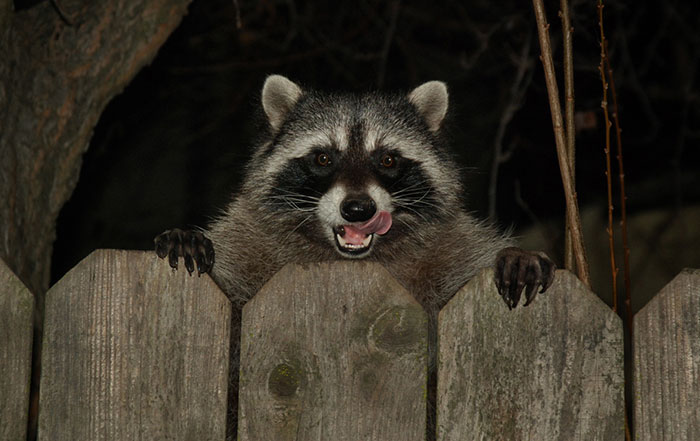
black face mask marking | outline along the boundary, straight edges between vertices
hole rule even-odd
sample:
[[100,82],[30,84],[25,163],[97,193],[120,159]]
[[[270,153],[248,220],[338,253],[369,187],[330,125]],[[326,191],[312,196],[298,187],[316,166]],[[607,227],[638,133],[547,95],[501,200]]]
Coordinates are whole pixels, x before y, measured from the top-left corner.
[[315,209],[320,199],[335,183],[340,183],[351,193],[366,193],[368,184],[372,182],[377,184],[391,195],[394,215],[411,216],[418,216],[425,220],[435,219],[439,214],[440,204],[434,189],[419,163],[401,156],[398,150],[381,148],[369,153],[361,152],[356,149],[352,151],[341,151],[332,147],[319,147],[313,149],[305,156],[291,160],[277,175],[267,200],[269,208],[274,211],[298,212],[304,215]]

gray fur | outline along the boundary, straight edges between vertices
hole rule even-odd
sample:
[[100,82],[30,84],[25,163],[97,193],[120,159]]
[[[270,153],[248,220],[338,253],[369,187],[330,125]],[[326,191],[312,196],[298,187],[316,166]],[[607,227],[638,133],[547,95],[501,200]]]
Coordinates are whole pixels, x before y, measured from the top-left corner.
[[[236,318],[245,302],[252,298],[270,278],[286,264],[337,260],[346,257],[336,248],[334,227],[343,222],[338,206],[346,195],[362,193],[372,198],[379,211],[391,212],[393,224],[385,235],[373,237],[369,251],[358,257],[380,262],[426,308],[430,318],[430,364],[435,365],[436,317],[441,307],[482,268],[493,266],[499,251],[512,245],[511,240],[490,226],[478,221],[463,209],[462,188],[457,166],[442,142],[441,127],[447,110],[448,96],[444,83],[433,81],[418,87],[406,95],[388,95],[373,93],[358,95],[334,95],[305,90],[283,77],[275,75],[268,78],[263,88],[262,103],[267,118],[269,133],[258,146],[246,170],[243,186],[230,205],[202,232],[212,241],[216,256],[211,275],[235,305]],[[350,169],[341,165],[328,189],[303,194],[279,186],[280,179],[288,173],[288,167],[311,154],[319,148],[335,152]],[[399,182],[380,182],[376,157],[386,151],[398,152],[398,158],[412,164],[414,175],[396,189]],[[232,326],[232,372],[237,372],[239,326]],[[235,381],[230,391],[232,401],[238,395]]]
[[286,78],[276,75],[267,79],[263,91],[263,104],[270,123],[270,138],[260,144],[248,168],[243,187],[231,204],[204,232],[214,243],[217,259],[212,271],[213,278],[236,304],[242,305],[254,295],[271,276],[288,263],[336,260],[341,258],[326,236],[311,241],[308,233],[320,228],[308,226],[318,221],[314,212],[296,212],[291,205],[288,211],[271,211],[265,202],[276,175],[290,159],[301,156],[313,143],[332,144],[341,149],[348,149],[348,126],[359,122],[365,129],[362,148],[371,150],[378,139],[401,150],[401,154],[421,163],[439,202],[433,209],[436,215],[428,223],[418,215],[395,219],[396,226],[386,236],[376,238],[377,244],[366,258],[381,262],[431,313],[436,313],[479,269],[492,266],[498,251],[511,245],[511,240],[491,227],[476,220],[462,208],[461,197],[463,193],[456,166],[441,144],[437,131],[447,109],[447,93],[443,82],[430,82],[418,87],[406,97],[374,94],[356,95],[326,95],[311,91],[304,91]]

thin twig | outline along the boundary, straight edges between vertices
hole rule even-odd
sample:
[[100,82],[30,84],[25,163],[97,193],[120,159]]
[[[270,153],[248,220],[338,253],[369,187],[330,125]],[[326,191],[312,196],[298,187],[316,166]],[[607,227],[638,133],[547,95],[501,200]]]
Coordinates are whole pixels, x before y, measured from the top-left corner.
[[541,58],[543,64],[553,126],[559,164],[567,206],[572,208],[566,212],[571,227],[573,248],[576,259],[578,276],[585,285],[590,288],[590,278],[583,240],[579,213],[576,194],[570,170],[563,125],[563,121],[552,57],[552,53],[548,30],[549,26],[547,22],[542,0],[533,0],[541,49],[542,53]]
[[[625,299],[627,316],[626,337],[628,342],[632,342],[632,316],[630,294],[629,263],[629,249],[627,241],[626,220],[626,210],[624,184],[624,171],[622,161],[621,133],[616,95],[612,70],[607,50],[607,42],[605,38],[603,20],[603,1],[599,0],[598,7],[598,13],[600,33],[601,59],[599,67],[603,89],[603,100],[602,104],[605,116],[606,144],[606,174],[608,189],[608,202],[609,206],[608,217],[609,222],[608,227],[609,232],[613,288],[613,310],[617,313],[617,275],[618,269],[615,262],[613,237],[611,179],[610,150],[610,129],[611,125],[608,113],[607,91],[609,83],[613,100],[614,117],[616,130],[617,154],[621,192],[623,243],[625,251]],[[629,411],[631,405],[628,395],[625,401],[625,433],[626,441],[631,441],[632,437]],[[630,386],[627,380],[629,374],[626,374],[626,386]],[[629,365],[626,361],[626,371],[629,372]],[[606,70],[607,66],[607,82],[606,79]]]
[[631,282],[630,253],[627,230],[626,207],[625,176],[624,171],[622,151],[621,130],[619,119],[619,113],[613,73],[609,57],[607,51],[607,41],[605,51],[606,53],[605,60],[608,79],[613,105],[613,111],[612,116],[614,123],[616,135],[616,140],[617,156],[619,172],[620,198],[621,220],[620,220],[622,239],[624,252],[623,257],[625,296],[625,305],[630,338],[633,333],[633,326],[631,302]]
[[606,162],[606,169],[605,173],[607,186],[608,214],[608,225],[607,229],[609,244],[612,283],[613,303],[613,310],[616,314],[618,310],[617,276],[618,270],[615,259],[613,223],[612,186],[612,176],[610,152],[610,131],[612,124],[609,118],[607,95],[608,91],[608,84],[604,67],[607,54],[605,49],[606,45],[603,27],[602,15],[603,5],[601,0],[598,6],[600,34],[601,35],[600,50],[600,58],[599,71],[601,78],[603,92],[601,104],[604,116],[605,132],[605,146],[604,150]]
[[[565,113],[567,148],[572,181],[575,183],[575,133],[574,110],[574,83],[573,54],[572,41],[573,29],[570,23],[570,14],[567,0],[561,0],[560,5],[560,16],[562,23],[563,36],[564,70],[565,100]],[[565,268],[571,271],[575,270],[575,261],[572,243],[571,230],[567,217],[565,235],[565,252],[564,256]]]

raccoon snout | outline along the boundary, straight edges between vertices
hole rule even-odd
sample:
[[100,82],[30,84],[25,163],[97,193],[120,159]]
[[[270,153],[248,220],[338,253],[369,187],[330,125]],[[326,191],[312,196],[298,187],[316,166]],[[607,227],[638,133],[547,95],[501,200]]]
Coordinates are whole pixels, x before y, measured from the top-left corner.
[[376,204],[372,198],[365,196],[358,197],[348,197],[343,200],[340,206],[340,211],[343,218],[350,222],[363,222],[372,218],[375,214],[377,209]]

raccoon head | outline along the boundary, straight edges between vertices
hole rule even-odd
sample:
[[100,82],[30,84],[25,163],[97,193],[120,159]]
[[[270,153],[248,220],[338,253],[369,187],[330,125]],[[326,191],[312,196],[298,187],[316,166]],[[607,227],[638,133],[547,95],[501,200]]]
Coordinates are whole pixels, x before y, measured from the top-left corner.
[[273,75],[266,80],[262,92],[262,106],[269,124],[271,136],[255,153],[249,182],[257,187],[250,190],[263,193],[263,206],[272,212],[278,226],[319,245],[333,248],[344,257],[359,258],[370,255],[373,250],[386,244],[413,240],[417,242],[427,224],[449,215],[459,198],[461,188],[449,155],[439,144],[438,133],[446,113],[448,101],[447,89],[444,83],[436,81],[425,83],[406,95],[389,95],[374,93],[358,95],[334,95],[303,89],[285,77]]

